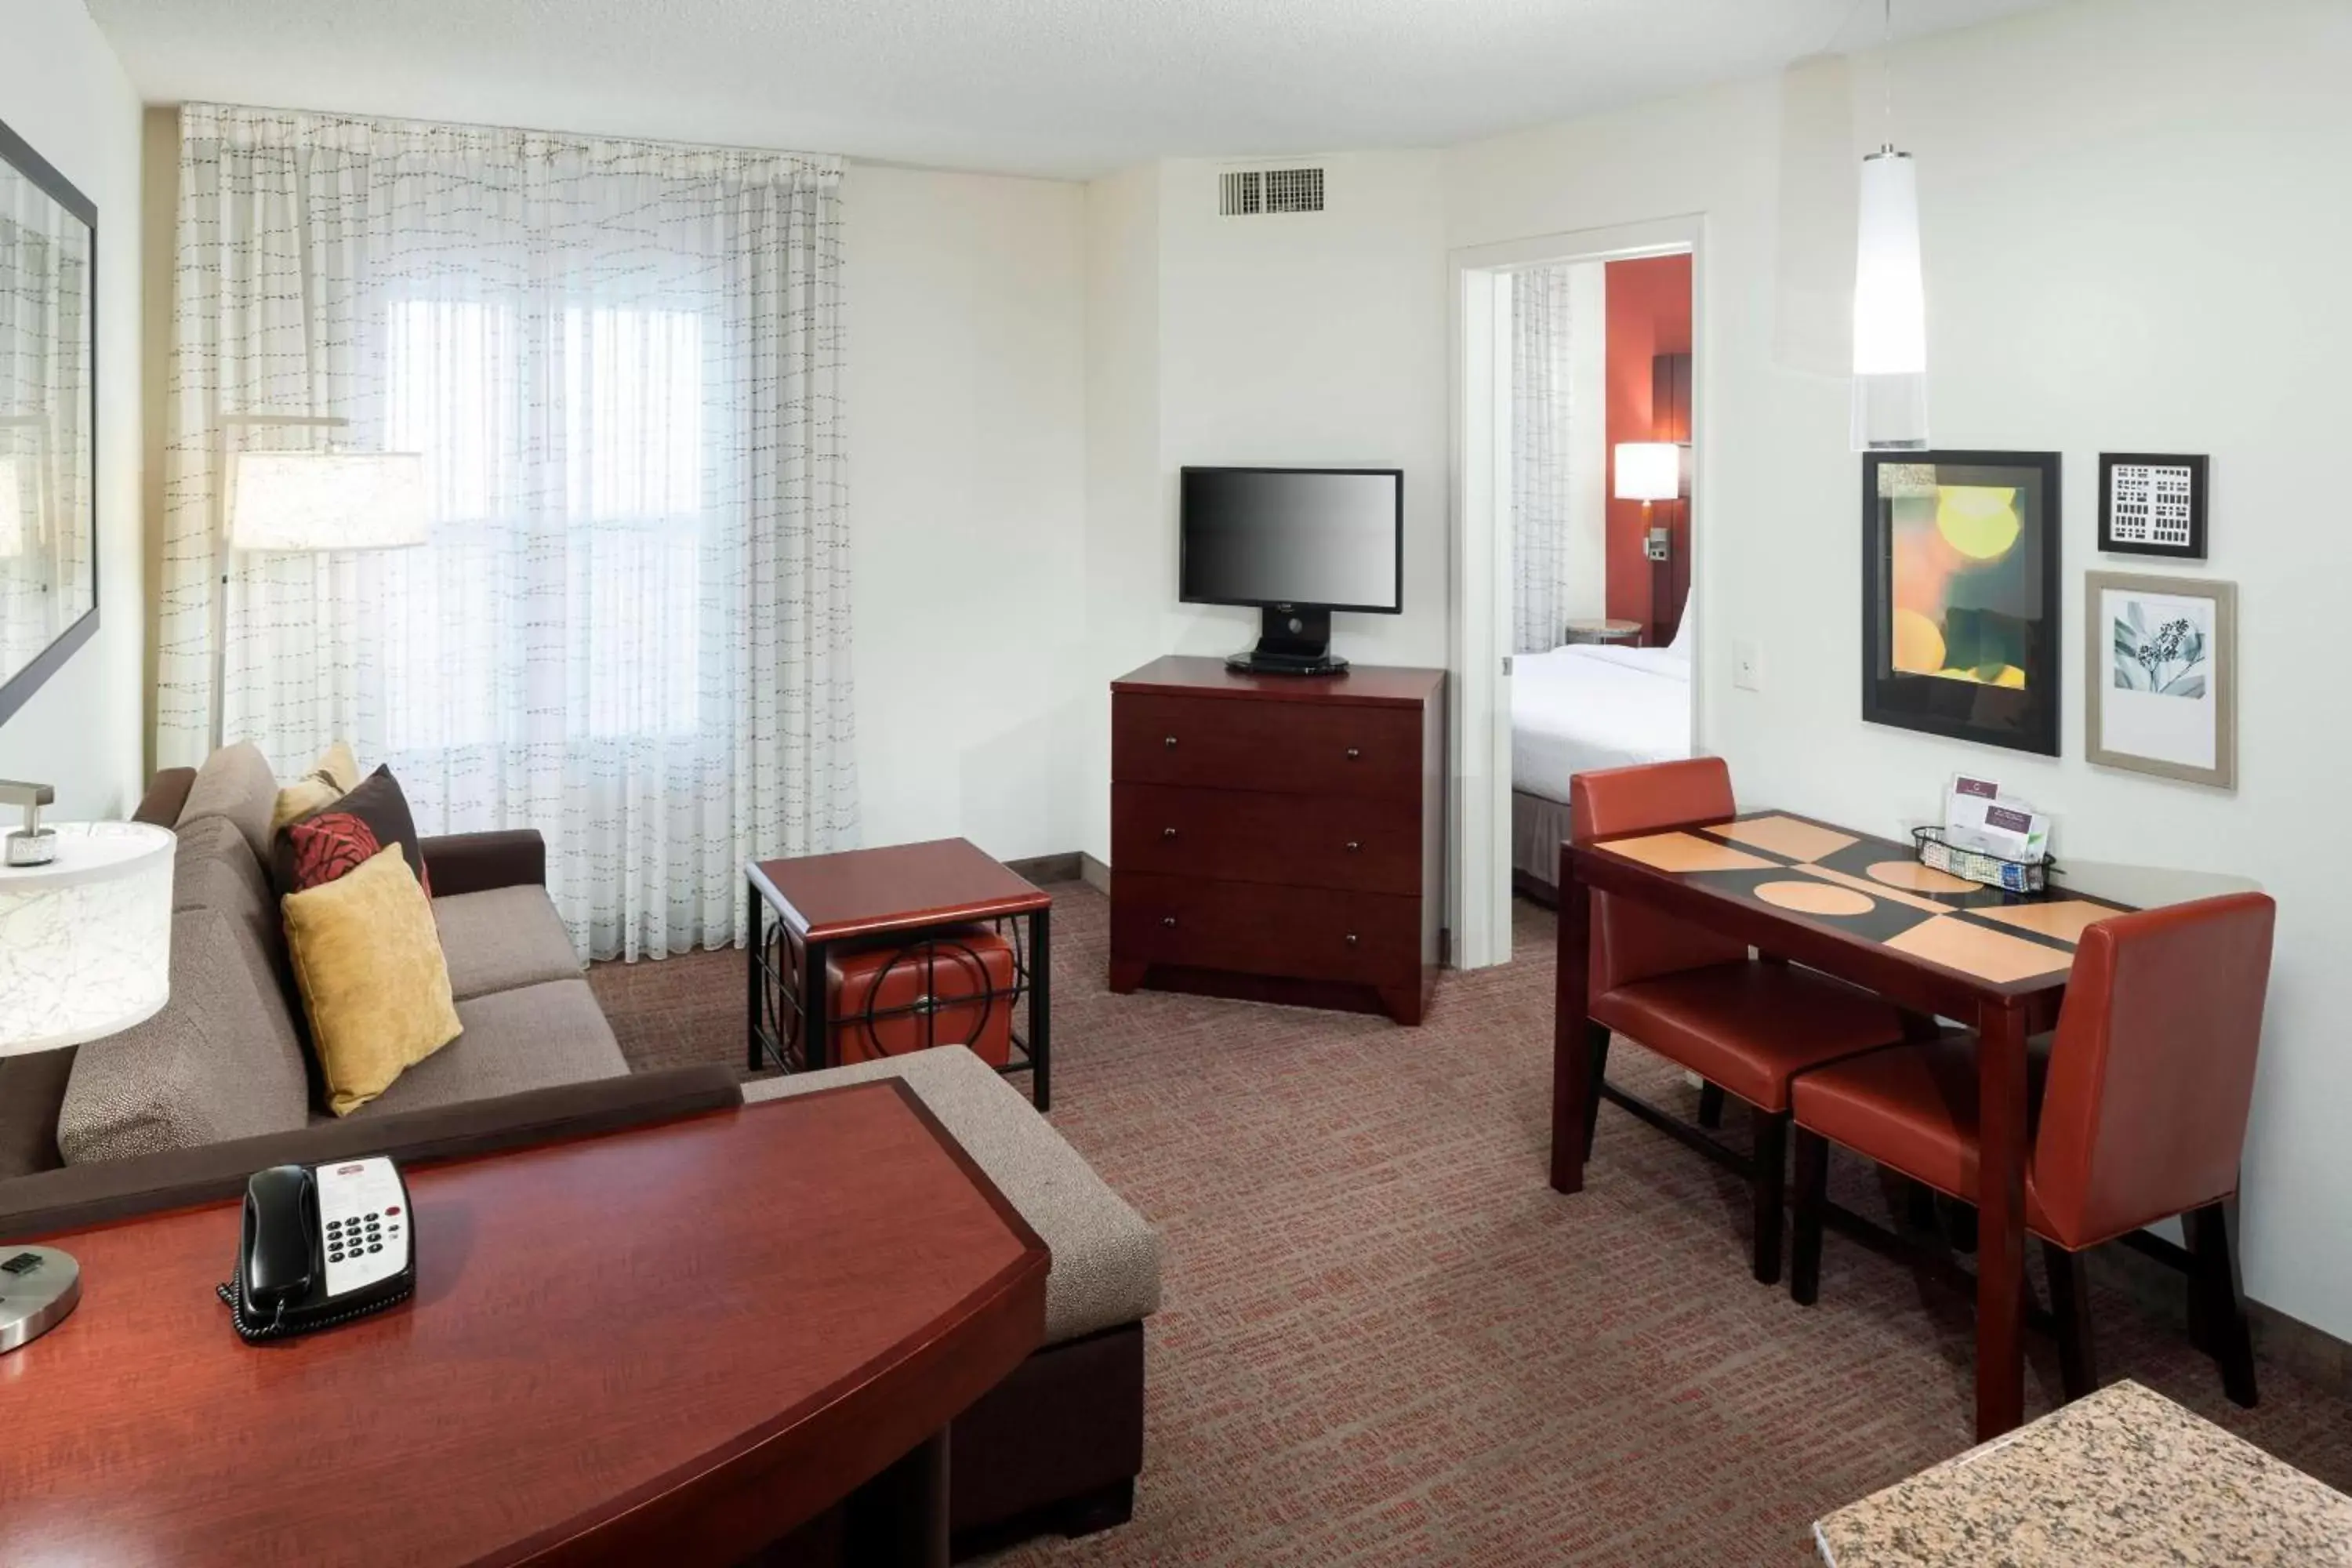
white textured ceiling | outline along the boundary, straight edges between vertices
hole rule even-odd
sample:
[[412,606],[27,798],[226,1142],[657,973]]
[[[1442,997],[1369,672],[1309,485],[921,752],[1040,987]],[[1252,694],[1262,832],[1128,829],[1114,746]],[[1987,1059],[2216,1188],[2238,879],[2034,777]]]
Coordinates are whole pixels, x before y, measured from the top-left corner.
[[[1861,48],[1878,39],[1882,0],[87,0],[148,101],[217,100],[814,151],[953,167],[1085,176],[1165,155],[1240,156],[1388,146],[1438,146],[1778,68],[1823,48]],[[1897,36],[1940,30],[2045,4],[2048,0],[1895,0]]]

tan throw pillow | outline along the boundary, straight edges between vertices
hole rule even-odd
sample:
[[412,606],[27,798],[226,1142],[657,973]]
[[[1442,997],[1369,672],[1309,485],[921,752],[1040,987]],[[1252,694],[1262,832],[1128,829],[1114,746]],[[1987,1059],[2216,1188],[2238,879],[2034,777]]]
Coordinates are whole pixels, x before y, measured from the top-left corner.
[[357,787],[361,777],[353,751],[347,742],[337,742],[320,755],[310,771],[300,780],[278,791],[273,809],[269,831],[272,840],[288,823],[325,807]]
[[343,1117],[383,1093],[401,1073],[458,1037],[461,1028],[429,900],[394,843],[341,878],[283,898],[282,909],[288,944],[333,1114]]

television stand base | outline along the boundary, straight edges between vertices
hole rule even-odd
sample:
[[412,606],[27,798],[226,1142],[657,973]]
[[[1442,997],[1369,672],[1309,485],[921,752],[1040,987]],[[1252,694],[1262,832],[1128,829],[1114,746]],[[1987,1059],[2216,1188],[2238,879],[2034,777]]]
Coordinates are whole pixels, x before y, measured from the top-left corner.
[[1349,661],[1329,653],[1330,611],[1325,609],[1282,605],[1263,606],[1261,636],[1255,648],[1229,656],[1225,663],[1236,672],[1264,675],[1328,676],[1346,672]]

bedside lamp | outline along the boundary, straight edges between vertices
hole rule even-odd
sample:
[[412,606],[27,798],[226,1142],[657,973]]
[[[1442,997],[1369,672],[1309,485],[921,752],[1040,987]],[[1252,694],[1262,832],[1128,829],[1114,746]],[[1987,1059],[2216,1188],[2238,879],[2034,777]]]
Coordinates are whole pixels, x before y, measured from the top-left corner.
[[[0,802],[26,806],[29,828],[9,836],[9,851],[0,868],[0,1057],[58,1049],[118,1033],[153,1016],[168,999],[174,835],[161,826],[117,821],[39,827],[37,810],[51,797],[48,786],[0,782]],[[0,1353],[15,1349],[62,1321],[79,1300],[79,1268],[70,1256],[56,1248],[0,1243]]]
[[364,453],[330,450],[239,453],[231,458],[227,489],[228,544],[238,551],[299,552],[395,548],[425,544],[428,538],[424,458],[418,453]]
[[1681,447],[1672,442],[1619,443],[1615,447],[1614,499],[1650,502],[1680,499],[1681,490]]

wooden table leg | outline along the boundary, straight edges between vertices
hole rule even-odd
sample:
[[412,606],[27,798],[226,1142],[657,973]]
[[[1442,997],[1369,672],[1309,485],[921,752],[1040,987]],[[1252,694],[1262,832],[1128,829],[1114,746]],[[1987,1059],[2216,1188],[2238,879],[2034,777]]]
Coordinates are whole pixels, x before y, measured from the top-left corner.
[[1031,914],[1029,1024],[1033,1103],[1039,1112],[1051,1110],[1051,958],[1050,909],[1041,908]]
[[950,1559],[948,1433],[943,1429],[852,1493],[845,1503],[843,1562],[878,1568],[947,1568]]
[[1591,892],[1575,876],[1570,847],[1563,842],[1559,853],[1558,942],[1556,984],[1550,1186],[1569,1194],[1581,1190],[1583,1167],[1589,1152],[1590,1103],[1596,1090],[1591,1069],[1591,1030],[1588,1027]]
[[1980,1172],[1979,1197],[1976,1434],[1980,1442],[2014,1429],[2022,1419],[2022,1348],[2024,1227],[2023,1183],[2027,1111],[2027,1020],[2022,1007],[1988,1003],[1979,1009],[1979,1042]]

